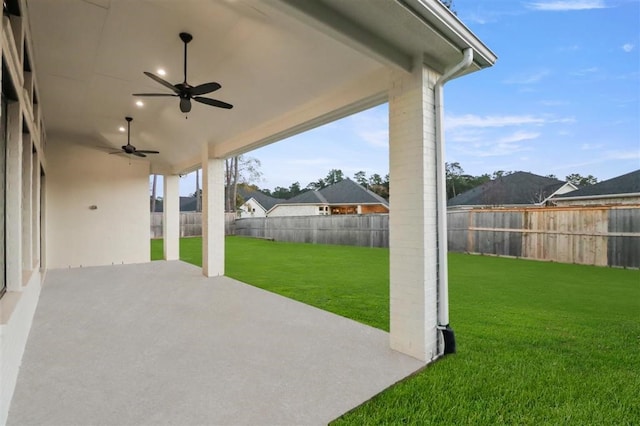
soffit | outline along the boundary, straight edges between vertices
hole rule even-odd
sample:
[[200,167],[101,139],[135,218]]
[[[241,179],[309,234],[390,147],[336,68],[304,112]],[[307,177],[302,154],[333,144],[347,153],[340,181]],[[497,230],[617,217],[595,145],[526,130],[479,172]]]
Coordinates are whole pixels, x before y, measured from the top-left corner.
[[[150,158],[154,170],[185,171],[198,163],[204,143],[220,157],[245,151],[385,100],[390,67],[402,68],[415,55],[426,55],[437,69],[459,61],[460,47],[411,13],[399,2],[382,0],[360,1],[316,0],[312,3],[331,12],[325,16],[301,15],[297,9],[308,2],[293,2],[286,0],[27,0],[34,51],[33,59],[48,136],[91,145],[118,147],[126,143],[126,136],[117,130],[127,115],[133,116],[132,143],[140,149],[158,149],[162,154]],[[193,110],[186,116],[179,111],[177,98],[144,98],[144,108],[135,107],[133,92],[169,92],[142,74],[144,70],[154,72],[160,67],[167,70],[166,80],[174,84],[182,81],[183,44],[178,37],[180,31],[192,32],[194,39],[189,45],[188,82],[193,85],[211,81],[218,81],[223,88],[207,96],[234,104],[232,111],[213,108],[193,102]],[[347,27],[362,28],[360,40],[351,40],[351,33],[339,37],[325,25],[309,25],[326,18],[337,18]],[[487,64],[475,63],[476,69]]]

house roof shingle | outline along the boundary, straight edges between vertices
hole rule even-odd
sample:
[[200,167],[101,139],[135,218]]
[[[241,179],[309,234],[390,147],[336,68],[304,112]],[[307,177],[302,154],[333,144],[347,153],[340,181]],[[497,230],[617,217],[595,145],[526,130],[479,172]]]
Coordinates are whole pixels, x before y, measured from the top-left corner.
[[348,178],[324,188],[319,191],[330,204],[351,204],[355,203],[364,204],[381,204],[388,205],[388,201],[357,183]]
[[539,204],[560,188],[567,183],[557,179],[545,177],[526,172],[516,172],[485,183],[448,200],[447,206],[498,205],[516,205]]
[[317,191],[307,191],[289,199],[283,200],[279,200],[278,204],[326,204],[327,200]]
[[588,196],[625,194],[640,193],[640,169],[628,173],[593,185],[584,187],[569,193],[560,195],[556,198],[579,197]]
[[253,198],[267,211],[272,208],[275,204],[280,203],[282,200],[272,197],[250,187],[244,186],[239,185],[237,190],[239,195],[247,202],[250,198]]

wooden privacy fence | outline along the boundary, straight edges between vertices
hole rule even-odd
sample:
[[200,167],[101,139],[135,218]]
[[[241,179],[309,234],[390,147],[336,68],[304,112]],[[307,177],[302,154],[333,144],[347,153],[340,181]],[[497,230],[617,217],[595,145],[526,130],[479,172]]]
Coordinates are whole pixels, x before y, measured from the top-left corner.
[[367,215],[337,215],[253,218],[237,219],[235,223],[235,234],[238,235],[262,238],[269,238],[279,241],[325,244],[350,245],[369,247],[389,247],[389,239],[388,214],[371,214]]
[[572,207],[461,210],[448,212],[448,234],[449,250],[453,251],[510,256],[570,263],[639,268],[640,264],[640,205],[628,206]]
[[[180,212],[180,237],[202,236],[202,214],[199,212]],[[151,213],[151,239],[163,237],[163,212],[157,212],[155,213]],[[235,213],[225,213],[225,231],[228,236],[234,234],[234,229]]]
[[[592,265],[640,268],[640,205],[626,206],[526,208],[500,209],[455,210],[448,212],[448,247],[450,251],[488,254]],[[370,247],[389,247],[389,223],[387,214],[279,217],[235,219],[233,212],[225,215],[226,233],[281,241],[326,244],[350,245]],[[181,213],[181,236],[201,236],[201,213]],[[162,238],[162,213],[153,213],[151,223],[151,238]]]

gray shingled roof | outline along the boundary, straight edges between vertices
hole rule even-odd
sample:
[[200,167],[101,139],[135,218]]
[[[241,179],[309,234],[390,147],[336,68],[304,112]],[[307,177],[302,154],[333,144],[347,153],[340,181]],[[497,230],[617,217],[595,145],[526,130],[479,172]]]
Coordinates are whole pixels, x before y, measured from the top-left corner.
[[584,187],[569,193],[560,195],[556,198],[579,197],[585,196],[610,195],[640,193],[640,169],[593,185]]
[[362,204],[379,204],[388,205],[388,201],[357,183],[348,178],[317,191],[331,204],[351,204],[355,203]]
[[557,179],[549,178],[537,175],[527,172],[516,172],[485,183],[448,200],[447,206],[482,205],[523,205],[539,203],[551,195],[566,183]]
[[328,204],[327,200],[317,191],[307,191],[300,194],[296,196],[286,200],[279,200],[278,204]]
[[253,198],[267,211],[277,204],[283,200],[272,197],[261,192],[245,186],[238,186],[237,190],[239,195],[247,202],[250,198]]
[[[180,196],[180,212],[189,212],[196,211],[197,201],[195,197],[185,196]],[[163,212],[163,200],[156,200],[155,212]]]

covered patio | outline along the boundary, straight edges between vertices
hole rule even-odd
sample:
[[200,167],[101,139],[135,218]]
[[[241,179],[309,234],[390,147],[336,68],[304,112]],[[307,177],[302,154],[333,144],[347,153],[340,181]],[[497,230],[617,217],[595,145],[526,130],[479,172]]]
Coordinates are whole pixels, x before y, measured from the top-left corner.
[[[239,336],[192,328],[199,314],[207,326],[235,324],[236,310],[212,309],[222,299],[209,292],[242,287],[224,277],[224,160],[380,104],[389,102],[390,246],[390,334],[367,331],[392,349],[379,348],[382,357],[405,359],[390,349],[415,358],[420,366],[435,360],[455,347],[448,312],[443,87],[449,80],[492,66],[497,57],[439,0],[163,0],[4,0],[0,26],[2,63],[0,220],[0,337],[1,355],[0,424],[4,424],[11,405],[17,423],[22,413],[55,411],[53,395],[78,392],[70,385],[49,387],[51,402],[39,397],[28,376],[55,374],[56,370],[29,370],[55,352],[50,337],[82,338],[75,349],[63,344],[68,359],[85,359],[83,380],[96,375],[105,379],[86,384],[82,398],[96,402],[112,393],[96,394],[95,384],[127,382],[120,367],[138,368],[130,377],[159,370],[171,352],[175,366],[194,382],[201,380],[199,362],[222,347],[230,351]],[[257,351],[265,351],[263,377],[275,388],[293,387],[302,376],[306,387],[315,379],[300,373],[282,381],[278,368],[329,377],[334,384],[367,371],[367,358],[335,350],[350,340],[352,325],[332,329],[333,320],[313,322],[306,312],[287,318],[269,294],[254,298],[254,312],[245,311],[242,347],[251,356],[231,369],[224,360],[236,360],[229,351],[208,367],[211,396],[192,396],[188,405],[238,400],[215,386],[228,380],[225,389],[235,389],[235,369],[258,363]],[[189,293],[197,274],[192,266],[169,263],[149,263],[149,174],[163,175],[164,259],[172,262],[179,258],[179,175],[202,168],[203,217],[202,280],[212,287]],[[337,399],[334,411],[318,414],[325,422],[418,367],[412,366],[352,399]],[[299,360],[307,334],[325,338],[317,354],[336,351],[330,358],[347,370],[331,370],[331,365],[309,362],[318,356],[311,351]],[[266,325],[273,326],[272,337],[288,334],[280,347],[244,346]],[[161,292],[134,290],[154,283],[154,268],[169,268],[174,279]],[[95,266],[118,275],[119,290],[105,289],[98,277],[83,279]],[[56,300],[57,278],[76,274],[84,285],[79,291],[62,291]],[[161,387],[165,380],[187,384],[164,374],[148,384],[156,402],[173,395]],[[138,150],[159,151],[142,158],[122,148],[129,141],[124,117],[132,117],[130,141]],[[202,103],[195,92],[191,111],[184,107],[185,87],[206,87]],[[134,383],[121,403],[138,404],[144,381]],[[158,357],[158,370],[145,370],[146,355]],[[290,415],[307,410],[303,398],[292,403]],[[95,305],[111,322],[101,323],[90,315]],[[187,61],[180,33],[192,34]],[[161,321],[165,308],[175,316],[171,325]],[[233,109],[217,108],[211,98],[230,103]],[[153,339],[146,354],[137,340]],[[82,322],[97,327],[94,333],[83,333]],[[133,93],[159,93],[163,96],[138,98]],[[22,361],[34,317],[31,345]],[[128,328],[116,332],[107,324],[121,324]],[[229,378],[214,377],[219,371],[229,371]],[[211,303],[209,313],[197,294]],[[141,337],[129,339],[128,326]],[[149,315],[137,318],[133,307]],[[357,358],[364,369],[349,363]],[[226,324],[218,315],[228,313]]]
[[30,335],[8,419],[8,425],[53,424],[118,424],[123,425],[194,424],[325,424],[424,366],[423,362],[389,349],[387,333],[225,277],[206,278],[196,266],[179,261],[160,261],[145,264],[54,270],[48,272]]

